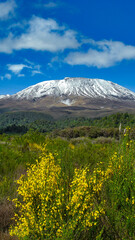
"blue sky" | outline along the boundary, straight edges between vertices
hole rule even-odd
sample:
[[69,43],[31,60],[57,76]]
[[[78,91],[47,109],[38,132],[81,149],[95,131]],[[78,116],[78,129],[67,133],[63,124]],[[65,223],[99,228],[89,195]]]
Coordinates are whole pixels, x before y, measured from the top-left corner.
[[134,15],[135,4],[134,0],[83,0],[33,0],[2,0],[0,3],[0,94],[13,94],[29,86],[45,80],[62,79],[65,77],[75,77],[98,78],[112,81],[130,89],[135,92],[135,30],[134,26],[135,20],[135,13]]

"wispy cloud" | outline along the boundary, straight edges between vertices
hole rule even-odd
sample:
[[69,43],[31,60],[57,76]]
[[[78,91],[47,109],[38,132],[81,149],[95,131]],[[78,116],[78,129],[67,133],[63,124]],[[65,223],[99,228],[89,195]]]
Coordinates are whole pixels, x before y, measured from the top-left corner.
[[32,72],[32,76],[36,75],[37,74],[43,74],[41,71],[37,70],[33,70]]
[[50,9],[58,7],[58,3],[51,1],[49,2],[45,4],[44,3],[44,7]]
[[59,25],[55,20],[51,19],[45,19],[37,17],[33,17],[29,22],[29,26],[25,33],[22,33],[22,34],[18,36],[14,36],[11,31],[7,38],[3,39],[0,40],[0,52],[8,53],[12,53],[14,49],[15,50],[27,49],[31,49],[39,51],[46,51],[53,52],[62,51],[66,49],[73,49],[78,48],[80,44],[79,43],[76,38],[76,32],[72,30],[68,29],[67,29],[63,26],[59,26]]
[[8,0],[4,2],[1,2],[0,5],[0,19],[3,20],[7,19],[9,17],[14,13],[14,9],[16,8],[16,4],[14,0]]
[[35,63],[25,58],[24,60],[28,65],[33,66],[35,65]]
[[127,45],[124,44],[124,43],[117,41],[109,41],[105,40],[101,41],[97,41],[91,40],[91,48],[86,52],[79,51],[75,52],[71,52],[65,59],[65,62],[71,65],[80,65],[93,66],[99,68],[107,68],[113,66],[117,63],[122,61],[123,60],[130,60],[135,59],[135,46]]
[[1,81],[2,80],[6,79],[10,80],[12,78],[11,74],[5,74],[4,76],[0,76]]
[[63,61],[63,59],[60,55],[59,53],[59,55],[52,58],[50,62],[48,62],[47,67],[49,68],[53,68],[53,70],[57,70],[57,69],[62,67]]
[[32,68],[30,66],[22,64],[8,64],[7,67],[8,65],[8,70],[9,70],[14,73],[14,74],[19,75],[21,71],[25,68]]
[[[43,74],[40,69],[42,67],[39,65],[37,65],[30,61],[26,59],[25,58],[25,62],[27,62],[27,66],[26,64],[7,64],[7,66],[8,70],[12,72],[14,74],[18,76],[16,77],[24,77],[25,75],[26,74],[22,73],[23,69],[27,68],[28,70],[29,68],[29,74],[30,72],[31,76],[34,76],[36,74]],[[9,75],[11,74],[7,74],[5,75]]]
[[[32,76],[36,75],[37,74],[43,74],[44,76],[43,72],[41,72],[40,68],[42,67],[39,65],[33,65]],[[33,64],[33,63],[32,62],[32,64]]]
[[22,73],[18,74],[18,77],[25,77],[25,74],[20,74]]
[[4,78],[5,76],[5,78],[10,80],[12,76],[10,75],[12,74],[5,74]]

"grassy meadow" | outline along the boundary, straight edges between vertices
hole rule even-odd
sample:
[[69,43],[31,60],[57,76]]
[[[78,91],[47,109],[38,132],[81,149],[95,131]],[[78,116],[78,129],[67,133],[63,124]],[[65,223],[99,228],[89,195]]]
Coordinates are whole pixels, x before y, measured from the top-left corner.
[[4,134],[0,134],[0,239],[5,240],[61,240],[110,240],[126,240],[135,240],[135,149],[134,130],[127,127],[125,132],[119,132],[118,128],[104,129],[100,130],[95,127],[88,128],[81,127],[72,129],[56,130],[48,134],[40,133],[34,130],[30,130],[26,133],[22,135]]

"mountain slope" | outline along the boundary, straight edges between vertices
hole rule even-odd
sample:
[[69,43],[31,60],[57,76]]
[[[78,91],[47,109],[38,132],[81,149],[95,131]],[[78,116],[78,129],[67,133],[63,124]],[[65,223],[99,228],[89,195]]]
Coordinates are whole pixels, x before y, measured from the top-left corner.
[[57,80],[45,81],[29,87],[9,97],[5,96],[0,99],[0,113],[7,112],[29,111],[33,111],[42,112],[50,115],[55,118],[66,117],[75,117],[77,116],[90,117],[94,118],[103,116],[118,112],[124,112],[135,113],[135,93],[119,85],[112,82],[99,79],[75,78],[66,78],[62,80]]
[[0,99],[7,98],[11,96],[8,94],[6,95],[0,95]]
[[[91,98],[105,98],[114,100],[116,99],[120,99],[135,100],[135,93],[134,93],[127,89],[119,85],[112,82],[99,79],[76,78],[75,78],[66,78],[62,80],[57,80],[45,81],[29,87],[23,90],[12,96],[13,98],[20,99],[29,99],[40,98],[46,96],[53,96],[57,97],[68,96],[68,97],[73,96],[79,96]],[[70,101],[65,101],[67,102],[62,102],[65,104],[70,105]]]

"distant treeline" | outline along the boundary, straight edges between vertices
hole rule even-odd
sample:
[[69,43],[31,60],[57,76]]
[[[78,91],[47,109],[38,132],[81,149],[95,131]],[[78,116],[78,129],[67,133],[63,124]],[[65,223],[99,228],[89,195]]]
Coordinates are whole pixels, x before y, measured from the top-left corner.
[[0,133],[25,133],[30,129],[36,130],[43,133],[47,133],[56,130],[60,129],[59,130],[67,128],[71,128],[83,126],[94,126],[98,128],[119,128],[120,124],[123,129],[127,126],[134,127],[135,125],[135,116],[134,114],[124,113],[118,113],[100,118],[96,119],[86,118],[82,117],[72,118],[68,118],[56,120],[51,116],[44,113],[34,112],[9,112],[11,113],[6,113],[0,114]]

